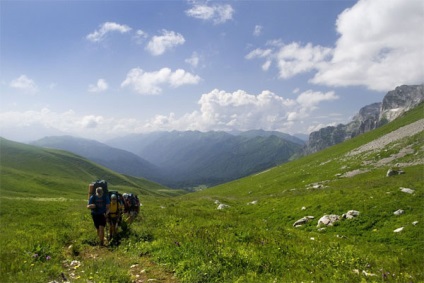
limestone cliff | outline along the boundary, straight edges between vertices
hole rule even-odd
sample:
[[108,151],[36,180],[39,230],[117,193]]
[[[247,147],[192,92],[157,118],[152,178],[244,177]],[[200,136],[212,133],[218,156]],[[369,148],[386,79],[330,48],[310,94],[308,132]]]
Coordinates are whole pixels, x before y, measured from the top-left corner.
[[308,143],[304,152],[308,154],[319,151],[323,149],[374,129],[382,125],[392,121],[407,111],[413,108],[424,101],[424,85],[402,85],[391,91],[386,94],[382,102],[370,104],[360,109],[359,113],[353,117],[351,122],[345,125],[340,123],[337,127],[331,126],[323,128],[310,134]]

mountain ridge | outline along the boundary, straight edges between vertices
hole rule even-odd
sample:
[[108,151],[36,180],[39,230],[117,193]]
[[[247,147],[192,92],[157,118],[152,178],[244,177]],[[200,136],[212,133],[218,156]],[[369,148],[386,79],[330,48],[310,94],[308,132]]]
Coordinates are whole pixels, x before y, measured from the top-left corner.
[[359,111],[352,119],[352,121],[346,124],[340,124],[336,126],[331,126],[325,127],[311,133],[304,151],[305,154],[310,154],[321,150],[377,128],[387,123],[392,121],[404,113],[420,104],[424,101],[424,85],[404,85],[396,87],[394,90],[390,91],[384,96],[383,101],[364,106]]
[[135,135],[127,136],[105,144],[92,140],[76,138],[70,136],[54,137],[47,137],[34,142],[32,144],[66,150],[76,153],[115,171],[138,177],[143,177],[170,187],[190,189],[199,186],[211,186],[246,176],[286,162],[301,150],[304,144],[302,140],[284,133],[261,131],[242,132],[236,135],[224,132],[177,131]]
[[[158,191],[172,191],[164,186],[145,179],[137,178],[120,174],[93,162],[83,157],[67,151],[42,147],[20,143],[0,138],[1,162],[0,161],[1,175],[1,184],[2,188],[12,187],[14,191],[23,192],[34,191],[34,193],[43,194],[54,192],[58,195],[70,194],[68,190],[75,191],[75,195],[81,195],[86,197],[88,185],[91,182],[98,179],[105,179],[114,188],[130,188],[137,189],[139,193],[146,195],[164,195]],[[21,179],[25,179],[24,186],[19,185]],[[65,191],[60,188],[66,187]]]

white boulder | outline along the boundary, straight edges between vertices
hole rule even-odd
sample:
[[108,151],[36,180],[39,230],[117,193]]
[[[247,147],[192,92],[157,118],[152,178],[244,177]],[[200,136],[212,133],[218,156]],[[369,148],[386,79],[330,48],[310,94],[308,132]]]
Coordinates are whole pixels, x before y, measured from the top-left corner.
[[336,222],[340,220],[340,216],[338,215],[330,214],[332,215],[325,215],[321,217],[318,221],[318,223],[317,227],[322,226],[320,225],[331,226]]
[[349,210],[348,212],[342,215],[343,218],[350,219],[354,218],[358,216],[359,216],[360,212],[355,210]]
[[218,210],[222,210],[231,207],[229,205],[223,204],[222,203],[218,205],[220,206],[217,207]]
[[404,214],[404,210],[400,209],[396,211],[395,210],[394,215],[398,215],[396,216]]
[[416,191],[409,188],[400,187],[400,190],[405,193],[406,193],[412,194]]
[[294,227],[298,227],[308,222],[312,219],[314,219],[314,216],[306,216],[296,221],[293,225]]
[[405,227],[401,227],[396,229],[392,232],[398,233],[401,232],[404,228]]

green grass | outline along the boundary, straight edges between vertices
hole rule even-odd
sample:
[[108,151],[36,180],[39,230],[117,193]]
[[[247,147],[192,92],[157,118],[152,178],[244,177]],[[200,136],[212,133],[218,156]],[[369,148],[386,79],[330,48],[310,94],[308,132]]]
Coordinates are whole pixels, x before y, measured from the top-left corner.
[[[0,235],[0,268],[1,282],[47,282],[60,279],[62,273],[73,282],[132,282],[151,279],[162,282],[424,282],[423,254],[424,242],[423,133],[400,140],[375,153],[348,157],[346,153],[389,132],[424,117],[422,105],[406,115],[376,130],[341,144],[252,176],[198,192],[184,195],[161,187],[150,188],[146,181],[128,177],[107,171],[113,179],[112,184],[120,189],[140,192],[143,205],[139,218],[120,234],[120,244],[102,248],[97,247],[95,231],[85,205],[86,187],[96,174],[86,165],[69,168],[61,152],[58,165],[35,163],[23,167],[10,161],[5,165],[2,152],[0,202],[0,220],[3,231]],[[342,214],[353,208],[361,213],[356,219],[345,219],[324,230],[317,230],[317,220],[325,214]],[[381,166],[372,164],[410,145],[415,152]],[[403,167],[405,174],[386,178],[386,171],[398,162],[411,164],[419,159],[422,163]],[[295,221],[308,214],[316,218],[301,227],[292,227]],[[335,175],[357,169],[369,171],[349,178],[340,178]],[[412,195],[401,192],[399,187],[407,187],[416,190]],[[225,210],[217,210],[217,201],[229,205]],[[321,183],[326,187],[319,189],[311,189],[312,183]],[[392,213],[402,208],[406,213],[397,217]],[[69,265],[74,259],[82,263],[77,267]],[[27,157],[31,154],[24,147],[20,153]],[[401,233],[392,232],[399,227],[405,227]],[[69,159],[78,162],[72,154]]]

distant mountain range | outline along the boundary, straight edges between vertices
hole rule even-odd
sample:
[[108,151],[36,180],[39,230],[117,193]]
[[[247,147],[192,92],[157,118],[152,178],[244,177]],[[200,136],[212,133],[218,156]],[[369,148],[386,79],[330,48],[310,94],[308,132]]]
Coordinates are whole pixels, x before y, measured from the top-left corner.
[[148,179],[170,187],[189,189],[198,186],[211,186],[243,177],[275,166],[288,161],[303,148],[305,142],[300,139],[280,132],[269,132],[260,130],[231,134],[223,132],[203,132],[195,131],[177,132],[156,132],[148,134],[132,135],[109,141],[105,144],[92,140],[82,139],[69,136],[62,136],[46,137],[31,144],[40,146],[60,149],[72,152],[120,173]]
[[69,136],[49,136],[33,142],[30,144],[48,148],[60,149],[71,152],[86,158],[96,163],[119,173],[137,177],[141,177],[158,182],[161,180],[161,172],[159,168],[137,155],[133,153],[106,145],[97,141]]
[[118,138],[102,143],[92,140],[82,139],[69,136],[56,136],[43,138],[31,144],[65,150],[77,154],[117,172],[137,177],[142,177],[159,183],[172,188],[192,189],[198,186],[211,186],[237,179],[262,171],[286,162],[300,155],[313,153],[374,129],[391,121],[424,101],[424,94],[423,85],[408,86],[404,85],[388,92],[381,103],[376,103],[363,107],[349,124],[341,124],[335,127],[326,127],[310,134],[307,145],[301,138],[278,132],[258,130],[243,132],[212,132],[188,131],[156,132],[145,134],[136,134]]
[[66,151],[25,144],[12,141],[0,137],[1,167],[1,188],[6,191],[15,191],[14,196],[20,196],[23,192],[35,197],[50,196],[62,197],[75,196],[83,197],[85,200],[88,192],[88,184],[98,179],[107,179],[110,189],[136,193],[143,195],[162,196],[177,195],[183,192],[178,190],[173,190],[149,180],[120,174],[97,164],[79,155]]

